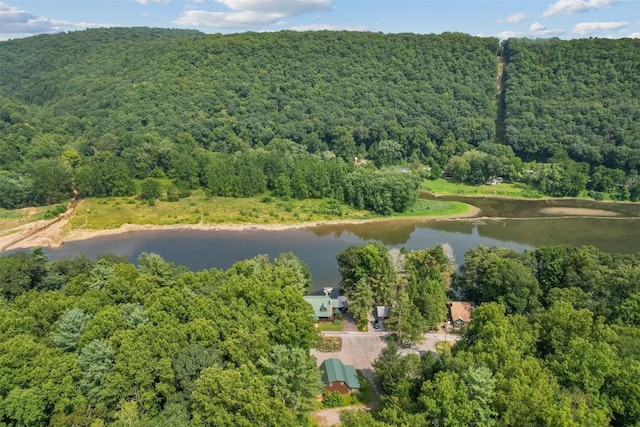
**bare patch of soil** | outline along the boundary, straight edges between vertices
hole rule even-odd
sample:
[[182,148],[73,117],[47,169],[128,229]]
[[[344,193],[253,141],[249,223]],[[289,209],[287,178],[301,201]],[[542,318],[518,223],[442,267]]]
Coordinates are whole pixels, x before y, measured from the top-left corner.
[[362,405],[356,406],[351,406],[335,408],[329,408],[315,411],[312,413],[312,417],[317,423],[318,427],[330,427],[337,426],[341,425],[340,418],[340,413],[346,410],[366,410],[366,407]]
[[54,247],[59,246],[62,242],[62,230],[81,201],[74,199],[69,205],[66,211],[62,214],[55,218],[47,220],[40,220],[26,224],[9,231],[7,234],[0,237],[0,252],[8,249],[19,248],[25,248],[37,246],[49,246]]

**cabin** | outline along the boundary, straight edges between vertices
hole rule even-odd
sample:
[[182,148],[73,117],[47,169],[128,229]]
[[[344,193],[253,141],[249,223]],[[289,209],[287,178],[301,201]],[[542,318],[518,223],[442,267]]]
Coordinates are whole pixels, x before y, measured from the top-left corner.
[[339,314],[341,302],[337,299],[332,299],[331,297],[322,295],[324,296],[303,296],[304,300],[308,302],[313,307],[314,313],[315,322],[326,321],[332,321],[335,315]]
[[320,366],[321,378],[325,386],[325,392],[339,392],[342,394],[348,394],[360,390],[360,385],[356,371],[353,366],[343,364],[338,358],[331,358],[324,361]]
[[449,301],[447,305],[449,313],[449,319],[454,329],[460,329],[464,327],[470,323],[472,316],[472,312],[474,308],[474,304],[470,302],[454,301]]

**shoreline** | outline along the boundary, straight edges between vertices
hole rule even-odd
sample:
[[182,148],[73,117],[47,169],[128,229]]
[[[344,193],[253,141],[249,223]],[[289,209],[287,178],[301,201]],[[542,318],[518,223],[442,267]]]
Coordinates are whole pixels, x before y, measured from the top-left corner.
[[81,228],[65,231],[65,227],[74,210],[75,206],[59,217],[51,220],[42,220],[26,224],[7,231],[0,238],[0,255],[9,250],[31,248],[36,246],[55,248],[68,243],[96,238],[130,233],[150,231],[225,231],[237,232],[252,231],[278,231],[308,229],[325,226],[338,225],[351,225],[368,224],[378,222],[403,222],[407,221],[422,222],[457,221],[470,221],[475,223],[489,221],[534,219],[539,220],[559,218],[588,218],[631,219],[609,211],[595,209],[575,208],[544,208],[542,217],[522,218],[492,217],[480,216],[481,208],[466,203],[468,207],[467,213],[433,216],[384,217],[365,219],[346,219],[324,220],[294,223],[272,223],[268,224],[254,223],[210,223],[157,225],[151,224],[123,224],[119,228],[103,229],[87,229]]
[[296,223],[265,224],[255,223],[210,223],[155,225],[151,224],[123,224],[119,228],[107,229],[75,229],[65,233],[63,231],[70,215],[63,214],[64,218],[58,218],[50,222],[40,221],[16,228],[14,232],[0,237],[0,254],[5,251],[22,248],[29,248],[38,246],[55,248],[67,243],[101,237],[146,231],[178,231],[182,230],[211,231],[279,231],[312,228],[327,225],[354,224],[363,224],[377,222],[412,221],[430,221],[463,220],[477,218],[481,210],[477,206],[467,205],[469,209],[466,213],[437,216],[423,216],[380,218],[376,218],[357,220],[339,219],[333,220],[324,220]]

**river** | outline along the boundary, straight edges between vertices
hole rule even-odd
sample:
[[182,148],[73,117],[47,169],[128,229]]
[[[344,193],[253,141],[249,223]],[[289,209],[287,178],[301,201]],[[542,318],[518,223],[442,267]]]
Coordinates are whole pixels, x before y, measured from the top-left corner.
[[[509,247],[520,251],[551,244],[593,245],[605,251],[627,253],[640,251],[640,204],[610,204],[582,201],[532,201],[450,197],[481,207],[481,218],[463,220],[397,220],[357,224],[324,225],[310,228],[279,231],[252,230],[246,231],[192,231],[184,230],[135,232],[66,243],[62,247],[45,249],[53,260],[81,253],[90,258],[106,253],[122,255],[134,262],[141,252],[159,253],[166,260],[197,270],[214,267],[226,269],[239,260],[247,259],[265,253],[272,259],[280,253],[291,251],[310,266],[312,274],[312,293],[320,293],[325,286],[336,288],[340,279],[335,256],[349,246],[377,240],[391,247],[405,247],[410,250],[426,248],[445,243],[451,245],[458,263],[462,262],[466,251],[479,245]],[[541,210],[551,205],[557,207],[604,209],[617,213],[619,217],[603,218],[561,218],[540,214]]]

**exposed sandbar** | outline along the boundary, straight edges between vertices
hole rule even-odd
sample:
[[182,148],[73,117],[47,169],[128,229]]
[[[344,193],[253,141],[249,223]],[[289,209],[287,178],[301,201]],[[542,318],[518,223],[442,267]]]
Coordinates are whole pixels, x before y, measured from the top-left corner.
[[616,212],[605,210],[599,209],[581,208],[559,207],[548,207],[540,210],[540,212],[544,214],[548,214],[556,216],[578,216],[601,217],[617,216],[620,215]]

